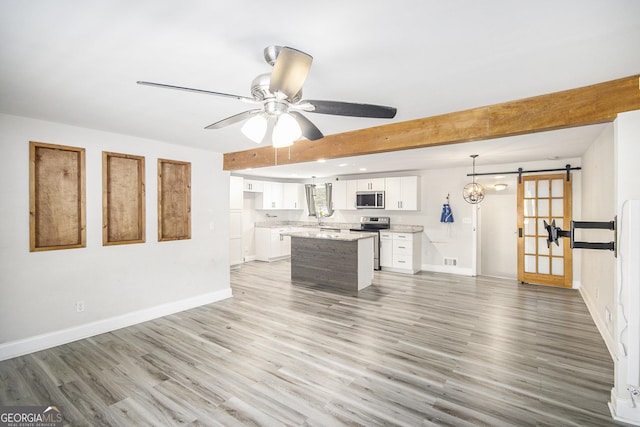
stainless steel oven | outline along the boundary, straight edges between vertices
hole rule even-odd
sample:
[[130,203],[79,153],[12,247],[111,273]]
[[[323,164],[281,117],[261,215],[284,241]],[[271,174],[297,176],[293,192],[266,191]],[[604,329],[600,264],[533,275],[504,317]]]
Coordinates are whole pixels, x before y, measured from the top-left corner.
[[390,229],[390,217],[377,217],[363,216],[360,220],[360,227],[351,229],[351,231],[355,231],[363,233],[371,233],[374,238],[374,270],[380,270],[380,241],[379,230]]

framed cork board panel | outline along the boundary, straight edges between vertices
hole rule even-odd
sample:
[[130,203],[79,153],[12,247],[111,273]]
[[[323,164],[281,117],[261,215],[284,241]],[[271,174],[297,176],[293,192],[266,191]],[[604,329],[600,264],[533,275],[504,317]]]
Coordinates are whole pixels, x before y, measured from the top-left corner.
[[191,167],[191,163],[162,159],[158,159],[158,241],[165,241],[187,239],[191,238]]
[[81,148],[35,142],[31,141],[29,147],[30,169],[30,252],[86,247],[85,149]]
[[103,246],[138,243],[145,243],[145,168],[144,157],[117,153],[103,152],[102,158],[103,190]]

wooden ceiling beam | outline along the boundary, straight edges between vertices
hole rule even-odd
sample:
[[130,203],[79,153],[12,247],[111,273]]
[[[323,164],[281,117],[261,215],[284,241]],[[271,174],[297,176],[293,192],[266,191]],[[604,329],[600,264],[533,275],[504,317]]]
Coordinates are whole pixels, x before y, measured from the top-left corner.
[[270,146],[255,149],[224,154],[223,169],[229,171],[313,161],[319,159],[328,159],[460,143],[595,124],[613,121],[618,113],[640,109],[640,74],[620,79],[579,88],[430,117],[326,136],[318,141],[300,140],[290,147],[275,149]]

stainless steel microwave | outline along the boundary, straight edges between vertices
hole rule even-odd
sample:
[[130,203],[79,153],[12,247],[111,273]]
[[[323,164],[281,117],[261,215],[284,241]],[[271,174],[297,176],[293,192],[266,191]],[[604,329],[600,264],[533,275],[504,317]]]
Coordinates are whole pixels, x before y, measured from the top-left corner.
[[356,209],[385,209],[385,191],[357,191],[356,194]]

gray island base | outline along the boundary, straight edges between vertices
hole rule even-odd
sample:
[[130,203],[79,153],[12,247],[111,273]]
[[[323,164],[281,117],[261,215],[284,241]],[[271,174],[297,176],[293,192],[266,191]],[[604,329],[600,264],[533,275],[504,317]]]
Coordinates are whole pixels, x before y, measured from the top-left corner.
[[291,281],[299,281],[330,286],[346,290],[355,291],[363,289],[371,284],[373,279],[373,249],[374,239],[370,234],[356,233],[295,232],[287,234],[291,236]]

